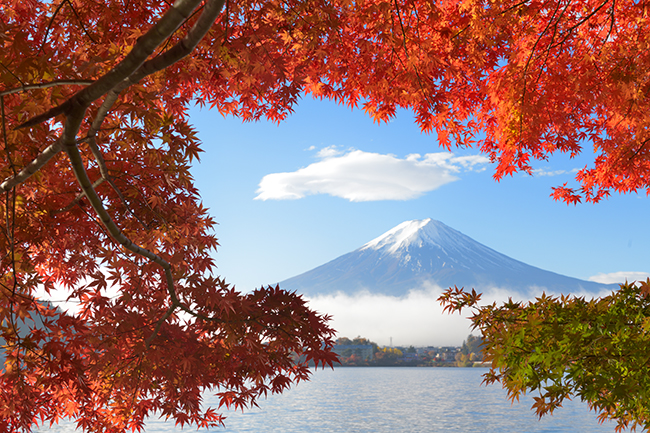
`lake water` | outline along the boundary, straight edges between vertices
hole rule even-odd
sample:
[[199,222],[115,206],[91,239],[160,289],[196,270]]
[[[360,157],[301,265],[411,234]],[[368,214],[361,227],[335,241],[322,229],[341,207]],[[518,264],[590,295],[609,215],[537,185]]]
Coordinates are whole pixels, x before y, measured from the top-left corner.
[[[215,431],[234,432],[311,432],[500,432],[614,432],[615,423],[598,424],[595,413],[583,402],[569,401],[552,415],[539,420],[531,410],[532,398],[525,397],[512,405],[500,385],[481,386],[481,375],[488,370],[480,368],[436,368],[357,367],[315,371],[310,382],[303,383],[281,395],[274,395],[260,402],[260,407],[244,412],[227,412],[226,427]],[[172,422],[152,420],[147,424],[146,433],[197,431],[192,428],[178,429]],[[40,431],[67,433],[75,430],[70,425],[62,425]]]

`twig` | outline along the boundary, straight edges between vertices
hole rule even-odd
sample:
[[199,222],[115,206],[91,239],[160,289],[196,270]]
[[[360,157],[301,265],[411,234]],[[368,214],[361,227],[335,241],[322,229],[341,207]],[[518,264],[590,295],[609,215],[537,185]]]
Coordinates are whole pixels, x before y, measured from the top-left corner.
[[97,42],[90,34],[85,27],[83,22],[80,17],[70,0],[65,0],[69,5],[77,18],[81,27],[86,35],[92,42],[96,44]]
[[106,94],[140,68],[146,60],[165,39],[177,29],[199,4],[202,0],[178,0],[146,34],[141,36],[133,48],[121,62],[91,85],[87,87],[62,104],[30,119],[17,127],[17,129],[29,127],[43,122],[59,114],[75,111],[77,106],[86,108],[93,102]]
[[140,223],[143,228],[148,229],[148,227],[132,210],[122,193],[114,182],[111,175],[109,174],[107,166],[102,154],[97,145],[95,137],[89,137],[88,143],[91,150],[99,167],[102,180],[106,180],[118,196],[120,200],[130,214]]
[[[81,192],[75,198],[72,202],[63,208],[50,212],[54,215],[66,212],[76,206],[83,197],[85,197],[85,193]],[[105,181],[104,178],[99,179],[93,183],[93,188],[96,188],[95,189]]]
[[[397,0],[394,0],[395,9],[397,14],[398,19],[402,35],[402,43],[406,57],[407,61],[411,58],[410,57],[406,43],[406,34],[403,22],[401,17],[401,13],[398,5]],[[430,99],[425,89],[417,66],[413,65],[413,68],[415,72],[419,87],[422,92],[424,98],[431,108],[434,105]]]
[[55,81],[40,83],[29,84],[14,88],[5,90],[0,92],[0,96],[1,96],[37,89],[43,89],[52,87],[56,86],[73,85],[91,85],[95,81],[89,80],[55,80]]
[[0,66],[1,66],[19,82],[23,85],[24,85],[23,81],[10,70],[4,63],[0,62]]
[[40,49],[39,47],[38,53],[40,53],[44,47],[48,37],[54,20],[57,15],[62,8],[65,3],[65,0],[63,0],[55,10],[46,29],[45,35],[42,43]]

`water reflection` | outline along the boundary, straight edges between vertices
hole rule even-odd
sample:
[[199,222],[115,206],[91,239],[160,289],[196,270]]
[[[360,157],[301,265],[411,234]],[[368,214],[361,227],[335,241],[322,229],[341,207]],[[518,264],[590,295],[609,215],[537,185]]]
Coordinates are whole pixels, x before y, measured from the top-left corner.
[[[595,413],[589,411],[585,403],[570,401],[552,415],[538,420],[530,408],[533,399],[525,398],[512,405],[499,385],[480,386],[484,369],[458,368],[401,368],[359,367],[316,371],[310,382],[303,383],[283,394],[271,396],[260,402],[260,407],[244,412],[226,412],[226,427],[218,430],[232,433],[259,432],[297,433],[310,432],[499,432],[614,432],[614,423],[598,424]],[[182,429],[169,422],[150,420],[147,424],[146,433],[196,431],[191,428]],[[75,430],[70,425],[40,430],[43,432],[70,433]],[[207,402],[217,407],[216,401],[208,398]]]

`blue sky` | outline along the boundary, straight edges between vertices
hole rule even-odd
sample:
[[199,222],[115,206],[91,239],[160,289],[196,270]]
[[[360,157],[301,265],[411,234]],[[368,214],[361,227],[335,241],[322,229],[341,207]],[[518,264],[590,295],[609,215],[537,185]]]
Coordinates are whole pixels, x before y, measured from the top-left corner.
[[[389,124],[377,125],[360,110],[352,110],[329,101],[316,101],[308,97],[301,101],[292,115],[279,125],[268,122],[244,123],[234,118],[224,118],[215,111],[193,109],[190,119],[199,132],[205,151],[193,172],[204,202],[219,225],[216,230],[221,246],[215,256],[221,274],[243,291],[276,282],[304,272],[357,248],[403,221],[430,217],[441,221],[495,250],[532,265],[563,274],[584,279],[603,273],[629,271],[650,272],[650,232],[646,223],[650,212],[650,199],[643,194],[615,195],[600,204],[567,205],[550,199],[551,187],[574,182],[572,170],[581,168],[594,159],[590,151],[573,160],[561,155],[534,165],[540,172],[534,176],[521,173],[498,182],[492,180],[493,164],[479,162],[482,158],[476,149],[452,149],[453,158],[438,146],[435,135],[422,134],[408,112],[402,112]],[[351,176],[346,171],[363,174],[367,184],[346,186]],[[317,184],[322,192],[311,191],[304,185]],[[266,176],[268,187],[261,191],[260,184]],[[448,158],[441,165],[430,160]]]
[[277,282],[309,270],[353,250],[406,220],[433,218],[510,257],[547,270],[582,279],[622,272],[650,272],[650,232],[646,223],[650,212],[650,199],[643,194],[615,195],[600,204],[567,205],[550,199],[551,187],[565,183],[574,184],[574,171],[592,162],[591,150],[572,160],[562,155],[534,163],[535,177],[520,173],[496,183],[492,177],[494,169],[475,149],[452,149],[453,157],[438,146],[435,135],[422,135],[409,112],[400,112],[390,124],[377,125],[360,110],[352,110],[329,101],[317,101],[307,97],[300,101],[292,115],[279,125],[268,122],[244,123],[234,118],[224,118],[216,111],[192,109],[191,122],[198,130],[205,152],[192,170],[204,202],[217,222],[216,234],[221,245],[215,256],[219,274],[242,291]]

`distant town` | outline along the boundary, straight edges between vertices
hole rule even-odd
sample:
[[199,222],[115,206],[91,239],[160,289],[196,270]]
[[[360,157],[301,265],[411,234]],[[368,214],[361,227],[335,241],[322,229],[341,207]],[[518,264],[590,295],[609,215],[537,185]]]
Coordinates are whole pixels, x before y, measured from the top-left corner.
[[381,347],[365,338],[359,337],[351,339],[343,337],[338,339],[332,350],[339,356],[340,366],[403,366],[436,367],[489,367],[491,364],[483,362],[483,355],[481,350],[482,338],[470,334],[462,345],[457,347],[452,346],[438,347],[433,346],[423,347]]

